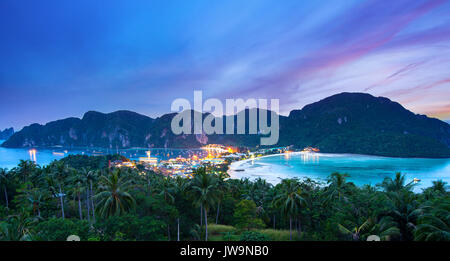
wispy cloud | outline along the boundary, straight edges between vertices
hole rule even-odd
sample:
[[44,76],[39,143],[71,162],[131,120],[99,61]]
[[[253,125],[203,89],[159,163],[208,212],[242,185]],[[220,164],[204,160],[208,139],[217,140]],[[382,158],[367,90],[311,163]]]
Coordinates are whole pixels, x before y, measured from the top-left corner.
[[444,119],[450,118],[447,100],[450,95],[448,68],[450,63],[450,0],[407,0],[387,1],[381,0],[317,1],[219,1],[215,2],[189,1],[177,2],[176,6],[165,2],[136,1],[125,3],[121,1],[108,1],[108,8],[85,0],[78,1],[76,5],[50,0],[43,3],[31,3],[25,9],[13,0],[5,0],[0,2],[0,33],[6,37],[0,42],[0,92],[8,94],[6,100],[0,104],[0,126],[8,127],[12,122],[16,128],[35,121],[44,122],[65,116],[80,115],[87,110],[109,111],[119,109],[129,109],[153,116],[169,111],[172,100],[179,97],[192,98],[192,90],[203,90],[206,97],[229,98],[235,97],[280,98],[282,112],[286,114],[290,111],[333,94],[345,91],[364,92],[388,97],[401,103],[416,113],[424,113]]

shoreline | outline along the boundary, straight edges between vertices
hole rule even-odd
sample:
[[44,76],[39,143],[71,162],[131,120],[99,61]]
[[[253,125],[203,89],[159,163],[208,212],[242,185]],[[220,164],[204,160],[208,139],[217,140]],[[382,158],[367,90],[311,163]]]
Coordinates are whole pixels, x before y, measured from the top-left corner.
[[[389,159],[387,158],[396,159],[420,159],[433,160],[450,159],[450,157],[435,158],[415,157],[396,157],[377,155],[367,154],[363,154],[341,153],[324,153],[318,152],[320,153],[314,153],[319,155],[320,156],[336,156],[338,155],[343,157],[347,156],[361,156],[365,157],[382,158]],[[260,157],[256,157],[253,159],[248,159],[235,161],[230,164],[230,169],[233,164],[241,163],[242,164],[249,161],[258,159],[270,157],[281,156],[288,154],[286,153],[276,153],[278,154],[265,155]],[[287,155],[294,155],[305,154],[305,152],[292,152]]]
[[[36,149],[50,150],[61,149],[78,151],[89,150],[101,150],[109,151],[116,151],[117,149],[110,148],[106,147],[95,147],[83,146],[84,147],[77,146],[72,147],[58,146],[43,146],[21,147],[11,147],[1,146],[8,140],[0,140],[0,147],[6,149],[25,149],[23,150]],[[318,154],[325,155],[333,155],[362,156],[366,156],[388,158],[393,158],[416,159],[450,159],[450,156],[446,157],[435,157],[413,156],[393,156],[374,154],[345,153],[326,153],[318,152]],[[129,148],[118,148],[119,151],[144,150],[198,150],[202,150],[201,147],[192,148],[176,147],[169,148],[159,147],[147,148],[149,147],[131,147]],[[264,156],[258,158],[269,156],[284,155],[284,153],[279,153],[277,154],[266,155]],[[302,153],[300,150],[296,152],[290,152],[293,154]],[[113,155],[118,153],[107,153]]]
[[[385,177],[390,177],[397,172],[404,174],[408,179],[419,178],[421,181],[414,190],[416,192],[430,185],[431,181],[440,179],[450,183],[450,165],[449,158],[441,159],[437,159],[421,158],[425,162],[420,164],[424,164],[423,173],[415,169],[416,167],[415,160],[410,158],[398,158],[368,155],[358,154],[342,154],[316,153],[316,162],[314,162],[314,156],[310,155],[311,159],[302,164],[303,155],[308,154],[304,152],[293,152],[288,155],[281,153],[235,161],[230,164],[227,172],[231,179],[240,179],[247,178],[251,180],[261,178],[274,185],[278,184],[281,179],[292,178],[310,178],[317,181],[322,182],[333,172],[332,169],[341,173],[346,173],[350,175],[349,181],[358,186],[368,185],[375,185],[381,182]],[[277,157],[281,160],[273,160],[258,162],[258,160],[270,157]],[[439,166],[440,171],[433,170],[434,166]],[[388,166],[384,167],[384,161],[388,162]],[[343,163],[341,163],[339,158],[343,158]],[[329,170],[331,172],[324,173]]]

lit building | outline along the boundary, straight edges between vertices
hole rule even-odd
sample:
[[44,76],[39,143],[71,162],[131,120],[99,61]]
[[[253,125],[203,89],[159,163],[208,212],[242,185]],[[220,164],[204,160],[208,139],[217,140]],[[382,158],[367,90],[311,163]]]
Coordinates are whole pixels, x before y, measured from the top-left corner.
[[140,157],[139,160],[140,163],[144,163],[154,165],[158,163],[158,159],[155,157]]

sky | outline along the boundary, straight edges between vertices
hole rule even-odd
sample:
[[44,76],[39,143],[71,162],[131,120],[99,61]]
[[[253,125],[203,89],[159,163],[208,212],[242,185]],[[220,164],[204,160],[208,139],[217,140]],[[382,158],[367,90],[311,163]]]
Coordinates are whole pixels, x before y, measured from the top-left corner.
[[193,90],[202,90],[204,98],[256,98],[279,99],[282,114],[340,92],[364,92],[389,98],[400,103],[411,111],[446,120],[450,119],[450,0],[360,0],[280,1],[276,0],[178,1],[126,1],[50,0],[32,1],[0,0],[0,128],[13,127],[17,130],[32,123],[43,123],[68,117],[81,117],[88,110],[107,112],[125,109],[156,117],[170,111],[172,101],[178,98],[193,99]]

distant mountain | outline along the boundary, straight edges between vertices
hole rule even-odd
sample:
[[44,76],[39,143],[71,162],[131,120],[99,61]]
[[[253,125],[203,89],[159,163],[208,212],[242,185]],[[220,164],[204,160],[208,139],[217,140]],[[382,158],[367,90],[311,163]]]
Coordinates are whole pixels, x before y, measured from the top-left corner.
[[[442,121],[413,113],[405,109],[401,105],[386,98],[360,93],[341,93],[306,106],[302,109],[292,111],[288,117],[280,116],[280,138],[277,146],[293,145],[298,148],[309,146],[318,147],[322,152],[339,153],[354,153],[404,157],[450,157],[450,125]],[[183,148],[198,147],[208,143],[217,143],[227,145],[255,147],[259,145],[260,135],[237,134],[231,135],[193,135],[174,135],[171,130],[171,122],[176,113],[167,114],[155,119],[129,111],[120,111],[107,114],[92,111],[86,113],[82,119],[72,118],[51,122],[45,125],[33,124],[16,133],[1,146],[8,147],[48,147],[58,145],[69,147],[104,147],[111,148],[152,147]],[[222,120],[225,130],[227,117],[216,119]],[[245,113],[247,119],[251,110],[246,110],[239,113]],[[191,118],[197,112],[191,111]],[[246,121],[246,131],[250,122]],[[203,119],[209,114],[202,114]],[[236,120],[237,115],[230,116]]]
[[10,138],[14,133],[14,129],[12,128],[8,128],[1,131],[0,129],[0,140],[6,140]]
[[285,128],[282,133],[281,141],[286,144],[294,144],[298,146],[313,146],[318,147],[323,151],[337,153],[355,153],[391,156],[426,157],[450,157],[450,125],[437,119],[427,117],[423,115],[417,115],[407,110],[398,103],[382,97],[375,97],[368,94],[358,93],[341,93],[306,106],[301,110],[295,110],[290,113],[287,121],[280,124]]
[[[129,111],[119,111],[107,114],[93,111],[89,111],[84,115],[82,119],[74,118],[69,118],[48,123],[44,125],[37,124],[33,124],[24,128],[1,145],[4,147],[50,147],[54,146],[75,147],[99,147],[117,149],[135,147],[164,148],[188,148],[199,147],[208,143],[217,143],[233,145],[242,145],[255,146],[259,144],[259,135],[207,135],[203,134],[177,135],[173,134],[171,130],[171,122],[176,113],[167,114],[155,119]],[[198,114],[198,112],[191,111],[191,126],[193,126],[194,113]],[[226,118],[218,118],[219,121],[223,121],[224,128],[226,128]],[[248,118],[249,109],[240,113],[245,113]],[[208,114],[204,113],[201,118],[205,118]]]
[[154,119],[129,111],[118,111],[113,113],[105,114],[99,112],[89,111],[84,115],[82,119],[76,118],[69,118],[48,123],[44,125],[37,124],[33,124],[22,129],[1,145],[7,147],[33,147],[37,146],[48,147],[58,145],[69,147],[115,147],[123,148],[132,146],[136,144],[141,144],[146,140],[146,136],[153,126]]

